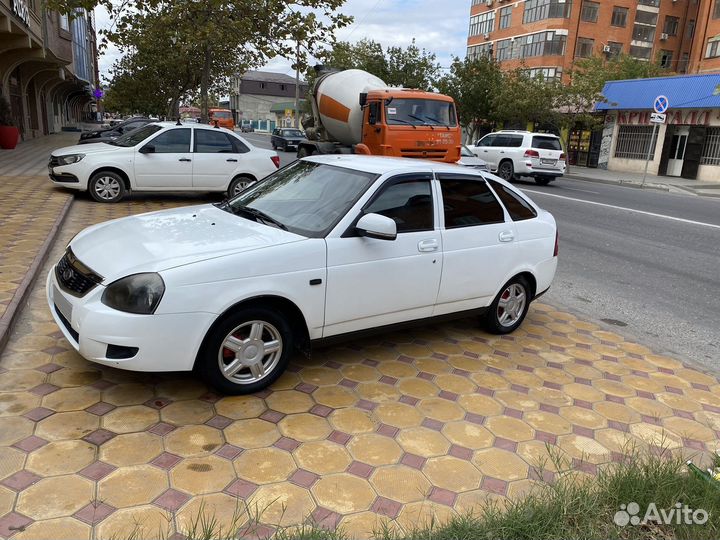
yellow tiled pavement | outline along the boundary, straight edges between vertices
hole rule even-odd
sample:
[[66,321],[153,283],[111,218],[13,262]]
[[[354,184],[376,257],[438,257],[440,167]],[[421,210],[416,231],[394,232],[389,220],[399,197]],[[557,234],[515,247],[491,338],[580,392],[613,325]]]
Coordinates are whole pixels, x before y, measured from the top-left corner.
[[[548,480],[558,473],[547,456],[547,444],[581,473],[594,473],[601,464],[617,460],[630,445],[649,446],[663,443],[700,461],[715,448],[720,430],[720,385],[716,378],[540,302],[533,305],[524,326],[510,337],[485,335],[471,319],[388,334],[316,352],[311,360],[297,358],[273,388],[253,396],[219,397],[190,375],[130,373],[90,364],[73,352],[53,323],[44,301],[42,276],[0,361],[0,536],[16,538],[125,537],[135,531],[141,539],[186,530],[202,507],[227,527],[247,506],[263,509],[258,535],[310,519],[327,526],[342,525],[348,533],[362,538],[384,523],[402,531],[467,510],[486,500],[522,496],[541,475]],[[76,200],[49,261],[58,260],[66,241],[83,226],[122,215],[189,203],[187,199],[155,197],[113,205],[97,205],[83,199]]]

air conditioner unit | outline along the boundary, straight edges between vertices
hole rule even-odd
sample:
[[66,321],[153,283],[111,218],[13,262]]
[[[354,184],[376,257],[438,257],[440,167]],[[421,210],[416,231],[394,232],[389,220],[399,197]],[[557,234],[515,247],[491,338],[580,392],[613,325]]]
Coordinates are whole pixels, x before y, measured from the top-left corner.
[[492,6],[493,2],[493,0],[486,0],[486,2],[485,2],[487,6]]
[[490,38],[490,34],[486,33],[483,36],[483,38],[487,40],[488,39]]
[[611,47],[608,45],[604,45],[602,51],[603,49],[603,53],[610,53],[611,51]]
[[661,33],[660,38],[661,41],[663,41],[667,40],[669,36],[668,35],[667,33]]

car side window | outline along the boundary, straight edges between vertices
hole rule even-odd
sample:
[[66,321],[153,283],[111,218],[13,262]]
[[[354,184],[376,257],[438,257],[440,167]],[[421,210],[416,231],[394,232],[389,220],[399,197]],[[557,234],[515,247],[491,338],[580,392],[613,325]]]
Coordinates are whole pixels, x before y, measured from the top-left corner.
[[511,135],[510,134],[509,139],[507,146],[517,148],[521,147],[523,143],[523,136],[521,135]]
[[234,146],[228,136],[224,133],[220,131],[214,131],[203,129],[195,129],[195,135],[194,152],[199,153],[234,153]]
[[510,145],[510,137],[507,135],[501,134],[503,135],[496,135],[493,141],[492,146],[495,147],[509,147]]
[[513,221],[518,221],[531,219],[537,216],[537,213],[530,203],[513,191],[502,184],[493,180],[488,180],[493,190],[504,205]]
[[180,129],[171,129],[159,135],[148,143],[155,147],[155,153],[182,153],[190,151],[191,130],[188,128]]
[[485,181],[477,178],[444,178],[440,176],[440,182],[443,199],[443,207],[445,219],[445,228],[449,229],[474,226],[504,222],[505,218],[503,209],[487,185]]
[[373,199],[365,209],[365,213],[377,213],[393,219],[396,223],[398,233],[434,230],[433,207],[433,201],[430,180],[407,180],[391,184],[381,189],[381,193]]
[[235,153],[246,153],[250,151],[247,145],[244,144],[241,140],[236,137],[225,134],[231,142],[234,148]]
[[477,142],[476,146],[480,147],[493,146],[493,142],[496,137],[497,136],[492,135],[488,135]]

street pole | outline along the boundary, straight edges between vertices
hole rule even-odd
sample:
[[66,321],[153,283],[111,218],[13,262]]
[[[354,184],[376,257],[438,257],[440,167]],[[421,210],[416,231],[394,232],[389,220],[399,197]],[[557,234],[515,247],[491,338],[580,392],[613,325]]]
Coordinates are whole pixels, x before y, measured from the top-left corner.
[[648,148],[644,170],[641,186],[644,186],[645,183],[650,156],[655,144],[655,137],[658,125],[657,123],[653,123],[653,130],[649,147]]
[[295,86],[295,96],[294,127],[298,129],[300,125],[299,120],[299,78],[300,56],[300,41],[301,40],[297,39],[296,46],[296,63]]

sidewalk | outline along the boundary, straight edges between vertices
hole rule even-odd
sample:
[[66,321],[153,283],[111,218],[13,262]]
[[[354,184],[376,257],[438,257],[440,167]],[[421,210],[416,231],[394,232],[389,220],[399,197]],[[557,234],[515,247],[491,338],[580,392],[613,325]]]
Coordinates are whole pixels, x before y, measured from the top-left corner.
[[696,195],[710,197],[720,197],[720,177],[718,183],[713,183],[668,176],[647,175],[644,185],[642,184],[643,174],[639,173],[612,171],[601,169],[576,166],[571,166],[565,176],[569,178],[593,182],[612,184],[620,184],[631,187],[656,189],[678,193],[690,193]]
[[58,133],[22,142],[13,150],[0,150],[0,177],[26,177],[41,176],[47,179],[47,166],[50,153],[57,148],[78,144],[79,132],[61,132]]

